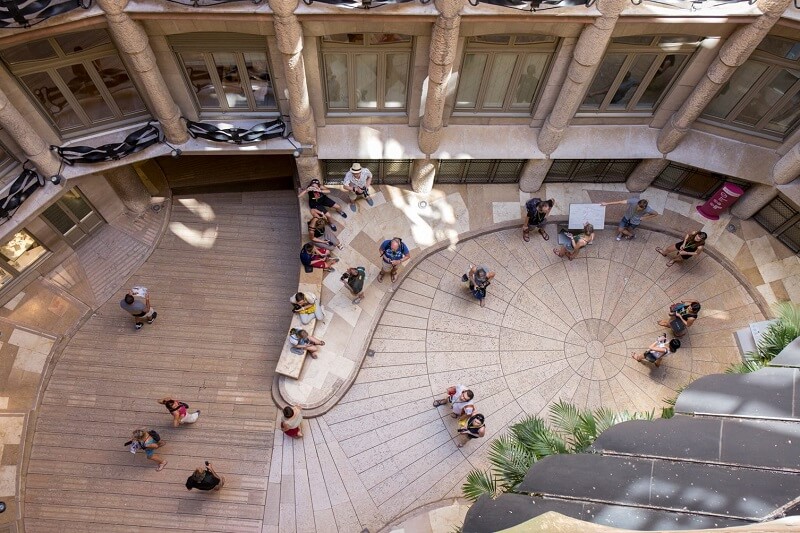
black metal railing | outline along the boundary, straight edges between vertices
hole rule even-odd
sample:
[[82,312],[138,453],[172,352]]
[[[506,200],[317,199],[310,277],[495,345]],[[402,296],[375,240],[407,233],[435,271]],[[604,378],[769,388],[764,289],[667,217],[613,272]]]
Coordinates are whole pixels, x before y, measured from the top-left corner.
[[27,28],[50,18],[79,8],[88,9],[91,5],[91,0],[0,0],[0,28]]
[[[196,7],[207,7],[221,4],[244,1],[245,0],[168,0],[171,2],[187,6]],[[254,4],[259,4],[264,0],[249,0]]]
[[0,224],[4,223],[11,218],[16,211],[29,196],[36,190],[45,184],[44,178],[38,174],[35,170],[27,168],[23,168],[21,174],[12,182],[10,186],[5,192],[5,196],[0,197]]
[[208,123],[192,121],[184,118],[187,124],[187,129],[190,136],[194,138],[200,138],[216,142],[240,145],[247,143],[259,142],[284,135],[287,131],[287,126],[280,118],[270,122],[259,123],[254,125],[247,129],[235,127],[221,128]]
[[[51,146],[52,150],[56,151],[64,163],[71,166],[76,163],[86,163],[91,164],[118,160],[160,142],[164,142],[163,136],[155,122],[149,122],[147,125],[129,134],[122,142],[105,144],[98,147],[82,146],[69,146],[65,147]],[[173,155],[181,155],[179,150],[173,149]]]
[[[398,4],[410,2],[414,0],[302,0],[306,5],[310,5],[315,2],[327,4],[349,9],[369,9],[391,4]],[[432,0],[421,0],[421,3],[426,4]]]

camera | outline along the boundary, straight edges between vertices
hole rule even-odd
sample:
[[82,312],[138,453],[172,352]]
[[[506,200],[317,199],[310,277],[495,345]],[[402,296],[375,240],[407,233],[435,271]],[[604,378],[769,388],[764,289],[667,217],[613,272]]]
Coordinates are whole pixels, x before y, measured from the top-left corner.
[[341,281],[345,281],[349,280],[350,275],[348,272],[344,272],[341,277],[340,279]]
[[209,461],[205,461],[205,465],[208,466],[210,465],[210,462]]

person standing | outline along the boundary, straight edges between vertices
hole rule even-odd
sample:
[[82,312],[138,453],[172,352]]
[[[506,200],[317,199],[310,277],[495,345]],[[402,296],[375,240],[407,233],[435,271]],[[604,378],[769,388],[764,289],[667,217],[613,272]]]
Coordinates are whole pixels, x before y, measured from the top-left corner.
[[205,468],[201,467],[196,469],[192,475],[188,477],[185,485],[188,490],[196,489],[204,491],[213,490],[218,491],[224,486],[225,478],[217,474],[212,465],[209,461],[205,461]]
[[200,409],[190,414],[188,412],[189,404],[175,400],[170,397],[166,397],[157,402],[165,406],[173,417],[173,426],[177,427],[183,424],[193,424],[198,420],[200,413]]
[[462,276],[462,282],[469,282],[469,288],[474,297],[479,300],[481,308],[485,306],[486,289],[495,275],[495,271],[487,271],[486,267],[471,265],[468,273]]
[[131,446],[131,452],[135,454],[140,449],[144,451],[148,460],[155,461],[158,465],[156,471],[162,471],[168,462],[154,451],[165,444],[156,431],[152,430],[137,429],[132,434],[132,440],[125,444]]
[[324,311],[316,296],[312,293],[307,293],[299,292],[288,299],[293,307],[293,312],[299,315],[300,320],[303,325],[307,325],[314,319],[321,320],[325,319]]
[[660,321],[657,323],[664,327],[671,328],[676,337],[685,335],[696,319],[701,308],[701,304],[697,301],[684,300],[670,306],[669,313],[669,319]]
[[307,188],[300,188],[298,197],[308,193],[309,206],[312,216],[317,217],[324,217],[334,232],[338,229],[332,222],[327,210],[333,209],[343,218],[347,218],[347,215],[335,201],[328,197],[325,193],[329,193],[331,191],[322,185],[318,179],[312,179]]
[[464,385],[460,384],[456,386],[449,387],[445,398],[439,399],[433,401],[433,406],[436,407],[450,403],[452,406],[452,417],[457,418],[464,414],[464,408],[469,405],[471,405],[474,397],[474,393]]
[[357,208],[355,202],[360,198],[364,198],[369,206],[373,206],[374,202],[369,195],[369,188],[372,182],[372,174],[370,170],[366,168],[362,168],[358,162],[352,164],[351,168],[345,175],[343,182],[343,186],[349,191],[355,194],[355,198],[350,200],[350,208],[354,213]]
[[670,246],[665,249],[655,248],[661,255],[669,258],[667,264],[668,268],[677,262],[682,262],[702,253],[707,237],[707,233],[700,231],[694,231],[687,234],[682,242],[678,242]]
[[523,240],[528,243],[530,239],[530,232],[532,228],[536,228],[545,241],[549,240],[549,236],[544,229],[546,223],[546,219],[555,203],[555,199],[543,200],[539,198],[532,198],[525,203],[526,213],[526,221],[523,227]]
[[616,240],[620,241],[623,237],[629,240],[635,239],[635,231],[643,220],[653,218],[659,214],[648,205],[648,201],[645,199],[629,198],[631,199],[612,202],[605,202],[600,204],[601,206],[620,205],[626,205],[626,211],[618,226]]
[[457,447],[462,447],[471,439],[481,438],[485,436],[485,417],[481,414],[475,413],[468,417],[464,417],[459,423],[458,434],[464,438],[457,444]]
[[410,253],[409,249],[402,241],[402,239],[396,237],[389,240],[385,240],[379,247],[380,255],[382,262],[382,267],[377,279],[379,283],[382,283],[384,277],[387,272],[390,273],[392,284],[397,280],[397,266],[406,261],[410,258]]
[[120,307],[129,313],[134,317],[135,329],[140,330],[143,326],[142,318],[146,320],[148,324],[152,324],[158,315],[155,309],[150,305],[149,290],[142,286],[134,286],[124,297],[120,302]]
[[285,406],[282,411],[281,430],[288,436],[296,439],[304,437],[301,430],[302,419],[303,421],[302,411],[299,407],[293,406]]
[[356,304],[360,303],[364,296],[363,288],[365,283],[366,273],[365,267],[358,266],[360,267],[348,268],[346,272],[342,274],[340,279],[348,289],[355,297],[352,301]]

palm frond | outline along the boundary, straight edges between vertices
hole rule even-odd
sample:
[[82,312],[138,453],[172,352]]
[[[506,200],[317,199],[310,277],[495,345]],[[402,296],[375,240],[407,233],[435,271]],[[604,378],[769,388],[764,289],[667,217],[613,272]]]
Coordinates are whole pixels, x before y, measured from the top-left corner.
[[767,363],[780,353],[786,346],[800,335],[800,306],[791,302],[778,302],[772,307],[777,317],[777,321],[770,325],[763,334],[757,346],[756,357],[749,357],[752,359],[761,360]]
[[759,360],[746,360],[739,363],[735,363],[728,367],[725,371],[726,374],[744,374],[754,372],[766,366],[766,362]]
[[567,441],[571,444],[575,441],[572,438],[579,430],[581,422],[581,413],[579,409],[573,405],[562,400],[558,401],[549,407],[549,419],[558,432],[567,437]]
[[536,459],[535,455],[524,447],[513,435],[503,435],[494,440],[491,444],[488,456],[496,476],[500,481],[503,489],[510,490],[521,482]]
[[485,494],[494,499],[498,489],[495,477],[491,474],[487,472],[478,470],[472,470],[468,475],[466,481],[462,487],[462,492],[466,498],[472,501],[476,501],[480,496]]
[[534,416],[530,416],[511,426],[511,432],[527,451],[533,454],[536,459],[550,455],[561,453],[571,453],[567,443],[540,418]]

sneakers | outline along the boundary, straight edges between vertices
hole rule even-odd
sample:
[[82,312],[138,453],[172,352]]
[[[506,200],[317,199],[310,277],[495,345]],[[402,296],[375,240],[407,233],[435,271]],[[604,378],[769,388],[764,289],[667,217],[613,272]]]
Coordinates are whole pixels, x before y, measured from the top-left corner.
[[366,197],[366,201],[369,206],[373,206],[374,204],[374,202],[370,196]]
[[350,209],[352,212],[356,212],[357,210],[357,208],[354,202],[351,202],[349,205]]
[[622,239],[622,235],[619,234],[617,235],[615,240],[617,241],[621,241]]
[[152,317],[148,319],[147,318],[147,323],[150,324],[152,324],[155,320],[156,319],[158,314],[154,310]]
[[358,297],[354,299],[351,301],[355,304],[359,304],[362,300],[362,298]]
[[463,274],[461,280],[463,282],[467,282],[469,279],[467,274]]
[[348,215],[343,211],[340,211],[339,214],[342,218],[346,219]]
[[135,330],[141,330],[143,326],[143,323],[136,323],[135,326]]
[[333,224],[329,224],[330,227],[333,232],[337,232],[338,230],[337,226]]

